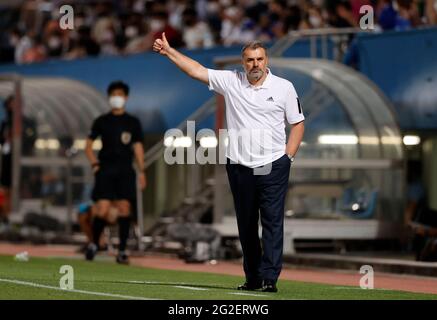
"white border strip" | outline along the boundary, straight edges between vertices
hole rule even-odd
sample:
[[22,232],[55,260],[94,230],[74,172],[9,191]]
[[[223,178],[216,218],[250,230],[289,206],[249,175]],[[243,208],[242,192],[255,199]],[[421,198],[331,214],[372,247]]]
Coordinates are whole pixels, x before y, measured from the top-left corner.
[[0,277],[0,282],[4,282],[14,284],[28,286],[32,287],[49,289],[54,290],[65,292],[71,292],[83,294],[88,295],[102,296],[114,298],[119,298],[133,300],[159,300],[157,299],[149,298],[133,296],[124,295],[107,293],[97,292],[82,290],[72,289],[74,290],[68,290],[62,289],[59,287],[44,285],[36,283],[29,282],[17,280],[7,279],[1,279]]

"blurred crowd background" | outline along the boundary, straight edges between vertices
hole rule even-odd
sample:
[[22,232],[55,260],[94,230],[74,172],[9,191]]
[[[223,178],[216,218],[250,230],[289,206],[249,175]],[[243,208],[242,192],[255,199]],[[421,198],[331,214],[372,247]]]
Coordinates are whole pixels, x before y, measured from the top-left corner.
[[[256,39],[268,42],[279,39],[291,31],[308,29],[358,27],[360,16],[360,6],[371,5],[375,13],[375,27],[378,31],[393,30],[400,31],[430,25],[437,24],[437,0],[275,0],[271,1],[241,0],[172,0],[149,1],[147,0],[59,1],[26,0],[24,1],[0,1],[0,63],[14,62],[18,64],[39,62],[49,59],[75,59],[87,56],[132,54],[150,51],[155,38],[165,31],[167,38],[174,47],[193,49],[201,48],[205,49],[220,45],[228,46],[241,44]],[[60,13],[59,8],[66,3],[74,7],[74,30],[62,30],[59,26]]]

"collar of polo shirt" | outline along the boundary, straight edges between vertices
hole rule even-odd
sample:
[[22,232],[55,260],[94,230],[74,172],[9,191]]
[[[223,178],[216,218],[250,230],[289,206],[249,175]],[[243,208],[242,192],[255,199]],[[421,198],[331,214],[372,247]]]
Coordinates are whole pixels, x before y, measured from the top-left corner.
[[267,75],[262,85],[256,87],[251,84],[248,80],[247,77],[247,73],[243,78],[244,84],[246,88],[252,87],[258,89],[268,89],[270,85],[271,81],[271,71],[268,67],[267,69]]

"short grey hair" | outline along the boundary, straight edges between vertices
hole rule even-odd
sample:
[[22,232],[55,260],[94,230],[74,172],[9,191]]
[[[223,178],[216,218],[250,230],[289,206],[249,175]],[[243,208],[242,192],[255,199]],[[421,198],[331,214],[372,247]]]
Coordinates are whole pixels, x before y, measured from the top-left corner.
[[254,40],[256,41],[252,41],[243,46],[242,50],[241,51],[241,56],[243,56],[245,51],[248,49],[254,50],[259,48],[263,48],[267,56],[267,49],[265,45],[260,41],[258,40]]

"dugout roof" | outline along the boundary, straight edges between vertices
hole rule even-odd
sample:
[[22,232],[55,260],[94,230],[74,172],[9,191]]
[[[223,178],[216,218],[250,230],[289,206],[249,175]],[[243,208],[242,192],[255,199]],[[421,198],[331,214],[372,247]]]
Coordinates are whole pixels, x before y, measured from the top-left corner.
[[[21,77],[23,108],[23,115],[37,121],[38,138],[48,138],[71,137],[75,138],[86,137],[91,126],[93,119],[104,112],[108,110],[107,101],[105,97],[91,86],[75,80],[63,78],[49,77]],[[0,97],[5,98],[14,92],[13,86],[13,82],[7,80],[8,76],[2,76],[0,83]]]

